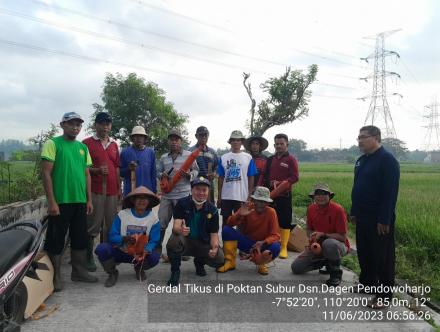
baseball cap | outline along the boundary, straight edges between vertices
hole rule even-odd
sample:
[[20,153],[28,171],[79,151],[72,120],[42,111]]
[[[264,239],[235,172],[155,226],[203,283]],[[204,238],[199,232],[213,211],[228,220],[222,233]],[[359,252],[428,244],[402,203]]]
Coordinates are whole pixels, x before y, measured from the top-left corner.
[[112,118],[111,117],[108,113],[104,112],[98,112],[95,118],[95,123],[107,123],[112,122]]
[[74,112],[68,112],[64,114],[60,122],[64,122],[76,119],[82,121],[80,122],[84,122],[84,121],[80,115],[78,113]]
[[196,185],[201,185],[199,184],[208,185],[206,186],[210,187],[210,181],[205,177],[201,176],[197,176],[191,183],[191,187],[194,187]]
[[203,126],[199,126],[201,127],[198,127],[196,131],[196,135],[201,134],[209,134],[209,129],[208,131],[207,127]]

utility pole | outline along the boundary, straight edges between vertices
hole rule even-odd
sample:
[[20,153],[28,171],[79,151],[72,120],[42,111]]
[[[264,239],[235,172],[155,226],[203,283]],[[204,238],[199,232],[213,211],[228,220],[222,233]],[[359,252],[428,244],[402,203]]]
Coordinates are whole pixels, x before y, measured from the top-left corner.
[[429,110],[429,114],[424,117],[429,119],[428,125],[424,126],[427,130],[425,137],[424,143],[424,147],[425,151],[429,151],[440,150],[440,139],[439,116],[439,104],[435,95],[431,104],[425,107]]
[[367,64],[369,59],[374,59],[374,70],[373,74],[361,79],[367,81],[371,77],[373,80],[373,89],[370,97],[371,99],[367,115],[365,119],[364,125],[374,125],[380,128],[383,133],[383,137],[397,138],[394,125],[388,103],[387,99],[386,84],[386,76],[394,76],[400,78],[399,74],[395,72],[390,72],[385,70],[385,57],[392,55],[401,58],[397,52],[386,50],[384,46],[386,37],[400,30],[382,32],[372,37],[365,37],[367,38],[376,40],[374,53],[360,60],[366,60]]

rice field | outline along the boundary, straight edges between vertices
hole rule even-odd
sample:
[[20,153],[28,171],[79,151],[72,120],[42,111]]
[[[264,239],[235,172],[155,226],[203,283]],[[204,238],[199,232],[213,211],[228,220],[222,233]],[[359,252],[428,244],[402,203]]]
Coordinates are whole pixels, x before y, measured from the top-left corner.
[[[418,285],[422,284],[429,285],[433,288],[432,297],[436,302],[440,302],[440,164],[401,164],[401,174],[399,194],[397,203],[396,238],[396,270],[397,278],[408,280],[411,284]],[[351,204],[351,191],[353,180],[353,164],[338,164],[300,163],[299,167],[300,175],[300,180],[294,188],[294,208],[296,216],[305,216],[306,207],[310,202],[308,194],[316,182],[326,182],[336,194],[334,200],[340,204],[349,212]],[[353,239],[353,233],[351,228],[350,234]]]

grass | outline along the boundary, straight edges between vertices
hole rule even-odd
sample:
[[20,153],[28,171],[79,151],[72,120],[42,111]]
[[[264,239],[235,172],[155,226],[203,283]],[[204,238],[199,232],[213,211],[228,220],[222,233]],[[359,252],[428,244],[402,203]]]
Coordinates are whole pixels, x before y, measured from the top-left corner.
[[[423,284],[432,286],[431,298],[436,302],[440,303],[440,225],[439,221],[440,211],[439,199],[440,195],[440,165],[430,164],[401,164],[401,176],[399,194],[397,206],[396,235],[396,278],[407,280],[410,284],[417,285]],[[310,202],[308,194],[316,182],[326,182],[336,194],[334,200],[340,204],[349,212],[351,204],[351,190],[353,182],[353,165],[347,164],[337,164],[301,163],[299,167],[300,175],[300,180],[294,189],[294,209],[296,216],[301,217],[305,216],[307,206]],[[359,269],[356,261],[351,258],[346,258],[343,263],[357,273]],[[349,237],[354,238],[353,227],[349,226]]]

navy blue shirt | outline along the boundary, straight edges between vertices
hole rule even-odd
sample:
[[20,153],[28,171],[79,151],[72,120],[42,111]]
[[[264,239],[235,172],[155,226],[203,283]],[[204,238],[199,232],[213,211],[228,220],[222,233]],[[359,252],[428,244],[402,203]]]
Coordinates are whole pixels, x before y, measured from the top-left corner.
[[351,197],[352,199],[351,215],[374,222],[388,225],[394,223],[395,217],[395,210],[399,186],[400,170],[399,164],[392,154],[381,147],[370,155],[364,154],[356,161],[354,172],[354,180]]
[[[210,243],[210,233],[217,233],[219,229],[219,216],[217,208],[213,204],[208,201],[206,201],[200,210],[197,211],[201,214],[196,218],[200,223],[198,229],[198,238],[204,242]],[[194,201],[192,200],[192,196],[190,196],[179,199],[173,211],[173,215],[174,219],[184,219],[186,226],[190,226],[194,220],[197,210]]]
[[[214,173],[217,169],[218,162],[218,158],[214,149],[211,148],[206,146],[196,159],[197,164],[199,168],[199,171],[198,175],[201,176],[207,177],[208,173],[209,172]],[[198,144],[195,145],[189,148],[189,151],[193,151],[199,148]]]
[[123,196],[126,197],[131,191],[131,173],[129,169],[129,165],[131,161],[135,161],[137,165],[135,173],[136,175],[136,186],[145,186],[153,192],[157,193],[156,164],[156,160],[154,151],[152,148],[146,147],[139,151],[132,146],[122,149],[120,160],[120,174],[124,181]]

